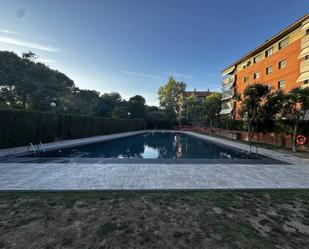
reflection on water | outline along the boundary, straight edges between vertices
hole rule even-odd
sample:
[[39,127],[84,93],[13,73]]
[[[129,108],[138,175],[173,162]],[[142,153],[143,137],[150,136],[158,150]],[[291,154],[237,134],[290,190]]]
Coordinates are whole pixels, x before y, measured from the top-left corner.
[[184,134],[167,132],[165,133],[160,133],[156,132],[154,133],[150,133],[103,142],[55,151],[47,152],[45,157],[93,157],[116,158],[160,158],[179,159],[183,158],[200,159],[223,159],[244,158],[239,152],[210,143]]

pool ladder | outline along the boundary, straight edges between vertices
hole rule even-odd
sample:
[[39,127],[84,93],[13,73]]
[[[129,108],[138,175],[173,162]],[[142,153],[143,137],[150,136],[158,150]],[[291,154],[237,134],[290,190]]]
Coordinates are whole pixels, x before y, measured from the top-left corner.
[[[252,153],[253,152],[251,148],[254,147],[255,147],[255,155],[259,154],[258,153],[258,147],[256,146],[251,146],[246,144],[243,148],[241,152],[241,154],[245,154],[248,155]],[[247,147],[249,147],[248,151],[247,149],[246,151]]]
[[45,153],[46,151],[41,141],[38,145],[37,143],[37,149],[35,149],[35,147],[32,142],[28,145],[28,152],[32,151],[34,155],[35,155],[41,152]]

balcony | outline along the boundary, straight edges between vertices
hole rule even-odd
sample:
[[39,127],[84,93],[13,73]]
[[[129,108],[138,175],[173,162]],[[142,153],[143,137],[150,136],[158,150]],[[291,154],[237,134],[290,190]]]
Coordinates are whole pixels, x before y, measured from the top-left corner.
[[305,48],[309,47],[309,35],[305,36],[303,39],[302,37],[301,44],[301,49],[305,49]]
[[309,72],[309,60],[304,60],[306,61],[302,61],[300,64],[300,73],[302,73]]
[[222,91],[222,96],[221,100],[224,101],[222,100],[227,100],[233,98],[235,94],[235,88],[232,88],[227,91],[223,92]]
[[235,100],[229,100],[227,101],[223,101],[222,104],[222,109],[233,109],[235,106]]
[[234,83],[229,83],[231,84],[223,85],[221,89],[222,89],[222,92],[225,92],[231,89],[234,85]]
[[223,87],[224,85],[233,84],[235,81],[235,77],[236,79],[235,75],[232,75],[228,77],[223,80],[222,83]]

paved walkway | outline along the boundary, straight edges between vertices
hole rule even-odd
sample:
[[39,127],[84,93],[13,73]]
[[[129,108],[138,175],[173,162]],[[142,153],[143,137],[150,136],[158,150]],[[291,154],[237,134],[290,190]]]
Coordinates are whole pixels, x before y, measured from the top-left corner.
[[[285,164],[260,165],[258,164],[251,165],[229,164],[94,164],[72,163],[66,164],[62,163],[56,164],[4,163],[0,164],[0,190],[158,190],[181,189],[283,189],[293,189],[298,188],[302,189],[309,188],[309,160],[305,159],[300,159],[293,156],[264,149],[258,149],[261,154],[290,163],[289,165]],[[186,133],[219,143],[223,143],[228,146],[242,148],[243,144],[238,143],[194,133],[186,132]]]

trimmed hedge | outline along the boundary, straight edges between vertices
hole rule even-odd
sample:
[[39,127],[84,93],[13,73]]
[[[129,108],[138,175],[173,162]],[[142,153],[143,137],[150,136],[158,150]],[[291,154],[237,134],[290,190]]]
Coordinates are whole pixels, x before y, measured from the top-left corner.
[[[291,121],[287,120],[280,120],[282,121],[264,123],[260,123],[257,125],[258,129],[254,131],[257,132],[265,132],[265,133],[269,132],[280,133],[289,134],[293,134],[293,124]],[[241,120],[225,119],[227,120],[219,120],[215,122],[214,121],[213,128],[218,128],[231,130],[242,131],[247,131],[247,124],[245,121]],[[309,120],[304,120],[306,121],[301,121],[299,125],[298,132],[299,134],[303,134],[307,136],[309,136]]]
[[140,130],[144,130],[144,120],[140,119],[131,119],[125,120],[107,119],[95,117],[76,115],[52,113],[32,112],[13,110],[0,110],[0,148],[4,148],[27,145],[31,142],[33,143],[46,142],[52,142],[58,140],[80,138],[122,132]]

